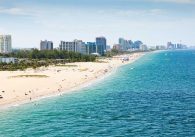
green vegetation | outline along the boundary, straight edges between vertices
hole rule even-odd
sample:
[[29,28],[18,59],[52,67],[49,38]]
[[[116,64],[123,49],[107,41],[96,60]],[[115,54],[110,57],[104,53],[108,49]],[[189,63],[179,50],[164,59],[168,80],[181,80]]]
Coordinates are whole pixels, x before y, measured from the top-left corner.
[[62,64],[58,64],[54,66],[65,67],[79,67],[76,65],[68,65]]
[[[12,57],[20,59],[18,63],[8,63],[10,64],[4,63],[0,63],[0,71],[4,71],[6,70],[11,71],[20,70],[24,70],[28,68],[32,68],[35,69],[39,67],[45,66],[46,67],[50,65],[56,65],[68,63],[73,62],[93,62],[96,60],[96,56],[92,55],[84,55],[80,53],[71,52],[65,51],[54,50],[46,51],[40,51],[36,49],[35,49],[31,51],[20,51],[14,52],[9,54],[1,55],[0,56],[8,57]],[[66,66],[69,67],[71,66]]]
[[8,77],[10,78],[20,78],[24,77],[29,78],[47,78],[49,76],[45,75],[19,75],[15,76]]
[[107,52],[105,55],[107,57],[112,57],[118,55],[129,54],[141,52],[147,52],[145,51],[136,50],[134,51],[120,51],[116,49],[112,49],[112,50]]
[[109,63],[107,61],[97,60],[95,61],[98,63]]
[[120,51],[116,49],[112,49],[112,50],[106,53],[105,56],[107,57],[111,57],[115,56],[119,54],[123,54],[122,51]]
[[52,50],[44,51],[40,51],[36,49],[35,49],[31,51],[20,51],[14,52],[10,54],[5,55],[8,57],[22,58],[35,59],[41,60],[42,59],[65,59],[69,61],[70,62],[80,62],[95,61],[95,56],[89,55],[84,55],[80,53],[70,52],[66,51]]
[[45,67],[49,66],[49,62],[40,62],[37,60],[23,60],[18,63],[8,63],[10,64],[4,63],[0,63],[0,71],[7,71],[5,70],[9,71],[22,70],[28,69],[26,68],[31,68],[35,69],[39,67],[45,66]]

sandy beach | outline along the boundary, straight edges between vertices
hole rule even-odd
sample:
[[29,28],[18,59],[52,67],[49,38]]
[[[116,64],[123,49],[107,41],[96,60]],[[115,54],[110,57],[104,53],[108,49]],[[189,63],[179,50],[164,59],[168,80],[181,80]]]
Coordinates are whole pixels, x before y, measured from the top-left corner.
[[[26,71],[0,71],[0,108],[3,107],[12,105],[17,104],[23,102],[30,102],[40,98],[52,95],[61,95],[61,94],[74,91],[73,89],[79,88],[86,84],[90,83],[102,77],[116,69],[122,65],[128,64],[133,62],[143,56],[146,53],[134,53],[130,55],[124,55],[111,58],[102,59],[97,62],[87,62],[69,63],[64,65],[44,67],[35,70],[31,69],[27,69]],[[124,57],[129,58],[129,61],[122,61],[121,58]]]

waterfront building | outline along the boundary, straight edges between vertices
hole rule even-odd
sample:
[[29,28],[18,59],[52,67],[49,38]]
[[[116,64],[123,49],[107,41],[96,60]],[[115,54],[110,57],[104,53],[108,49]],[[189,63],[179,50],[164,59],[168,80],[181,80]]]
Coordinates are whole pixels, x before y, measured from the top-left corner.
[[60,45],[59,46],[60,51],[61,50],[65,50],[69,52],[78,52],[83,54],[87,54],[87,51],[85,43],[81,40],[75,40],[73,41],[69,41],[71,42],[65,41],[61,41]]
[[134,42],[133,47],[134,50],[139,50],[141,46],[142,44],[143,46],[143,42],[139,40],[138,40]]
[[133,48],[133,44],[134,44],[132,40],[128,40],[127,43],[128,41],[128,49],[132,50],[131,49]]
[[166,46],[161,45],[157,45],[156,48],[156,50],[165,50],[166,48]]
[[151,46],[147,48],[149,49],[147,50],[152,50],[150,51],[156,50],[156,46]]
[[13,52],[12,51],[12,44],[11,35],[0,35],[0,53],[5,53],[5,54]]
[[109,45],[106,46],[106,51],[111,51],[111,46]]
[[114,44],[113,47],[113,49],[115,49],[119,51],[121,51],[121,45],[119,44]]
[[179,49],[186,49],[188,47],[186,45],[180,44],[176,44],[176,48]]
[[106,51],[107,41],[105,37],[97,37],[96,40],[97,49],[97,53],[101,54],[99,55],[104,55]]
[[131,50],[133,47],[133,42],[131,40],[127,40],[123,38],[119,38],[119,41],[120,49],[123,51]]
[[173,44],[172,42],[168,42],[167,45],[167,49],[186,49],[187,47],[187,46],[180,43],[181,44]]
[[142,51],[147,51],[147,45],[143,44],[141,46],[140,44],[139,50]]
[[123,38],[119,38],[119,45],[121,46],[121,50],[124,51],[128,50],[128,41]]
[[97,53],[97,47],[96,42],[87,42],[86,45],[87,54],[90,54]]
[[173,42],[167,42],[167,49],[174,49],[174,44],[171,43]]
[[41,41],[40,44],[40,50],[53,50],[53,43],[54,42],[50,41],[44,40],[46,41]]
[[75,52],[78,52],[82,54],[87,54],[87,50],[86,47],[85,42],[84,42],[81,40],[75,40],[75,45],[76,43],[75,48]]
[[17,63],[18,61],[18,59],[17,58],[7,57],[0,57],[0,63]]
[[75,52],[75,42],[61,41],[60,46],[59,45],[60,50],[65,50],[69,52],[72,52],[70,51]]

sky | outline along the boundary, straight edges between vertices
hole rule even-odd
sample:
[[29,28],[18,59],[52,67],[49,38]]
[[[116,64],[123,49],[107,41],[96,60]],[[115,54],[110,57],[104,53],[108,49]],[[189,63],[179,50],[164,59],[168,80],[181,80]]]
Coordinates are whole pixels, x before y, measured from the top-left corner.
[[95,37],[100,36],[105,36],[107,39],[108,45],[112,45],[118,43],[118,38],[121,37],[135,41],[136,40],[140,40],[149,46],[162,45],[166,45],[167,41],[172,41],[174,43],[183,43],[191,46],[195,46],[195,0],[0,0],[0,34],[12,34],[12,48],[30,48],[34,47],[38,48],[41,40],[50,40],[54,42],[54,46],[57,47],[61,40],[66,41],[71,41],[75,39],[80,39],[86,42],[89,41],[95,41]]

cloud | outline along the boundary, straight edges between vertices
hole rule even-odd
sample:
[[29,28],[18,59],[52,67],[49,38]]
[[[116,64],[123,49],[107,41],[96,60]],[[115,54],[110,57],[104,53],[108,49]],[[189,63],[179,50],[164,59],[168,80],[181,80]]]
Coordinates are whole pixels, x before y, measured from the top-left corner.
[[16,15],[21,16],[33,16],[37,14],[33,11],[26,10],[21,8],[14,8],[16,7],[10,8],[4,8],[0,7],[0,14]]
[[184,4],[195,4],[195,0],[147,0],[145,1],[158,2],[162,2],[171,3]]
[[161,15],[166,13],[166,11],[161,9],[152,9],[146,10],[142,9],[144,10],[122,10],[118,12],[119,14],[124,15],[141,15],[139,16],[144,15]]
[[99,10],[98,13],[103,16],[104,15],[111,15],[113,17],[123,18],[123,17],[127,18],[128,17],[134,18],[135,17],[147,17],[162,16],[166,15],[169,12],[164,9],[160,9],[156,8],[157,9],[153,8],[155,9],[128,9],[124,10],[126,9],[109,10],[110,9],[104,10]]

